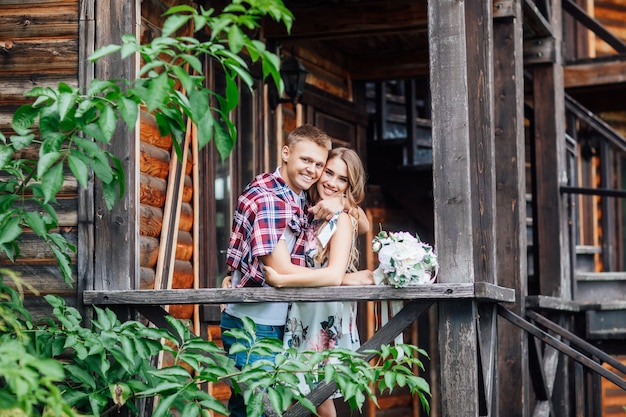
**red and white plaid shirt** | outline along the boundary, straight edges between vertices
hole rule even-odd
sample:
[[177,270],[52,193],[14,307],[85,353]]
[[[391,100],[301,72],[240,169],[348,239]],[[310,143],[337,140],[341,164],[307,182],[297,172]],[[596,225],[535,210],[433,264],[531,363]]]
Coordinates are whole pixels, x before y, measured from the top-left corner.
[[238,286],[262,286],[264,282],[262,263],[259,257],[271,254],[288,226],[296,238],[296,242],[291,254],[292,263],[305,267],[304,247],[306,239],[305,233],[308,223],[306,212],[295,198],[293,192],[281,177],[275,173],[266,173],[258,176],[246,187],[238,200],[237,207],[235,211],[226,262],[229,267],[229,271],[237,270],[241,271],[241,280]]

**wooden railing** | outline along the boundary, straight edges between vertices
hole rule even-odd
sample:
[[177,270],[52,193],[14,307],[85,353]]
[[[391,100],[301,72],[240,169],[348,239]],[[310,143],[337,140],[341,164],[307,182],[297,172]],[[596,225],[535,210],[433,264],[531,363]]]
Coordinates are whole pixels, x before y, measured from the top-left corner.
[[[167,312],[158,306],[174,304],[212,304],[235,303],[276,302],[365,301],[402,300],[407,301],[403,309],[361,346],[360,350],[377,349],[382,345],[390,343],[434,303],[473,301],[479,305],[516,302],[514,290],[487,283],[440,283],[399,288],[388,286],[352,286],[305,288],[279,288],[265,287],[261,288],[215,289],[131,290],[108,290],[86,291],[82,294],[85,305],[114,306],[123,306],[135,309],[158,327],[166,326],[165,316]],[[317,406],[336,390],[335,384],[321,384],[310,393],[308,397]],[[298,404],[287,411],[284,416],[308,416],[310,412]],[[498,345],[493,331],[481,335],[490,345],[491,350]],[[485,407],[484,400],[491,397],[484,392],[478,398],[468,399],[480,404],[481,409]],[[495,307],[481,310],[486,312],[491,311],[495,314]],[[484,391],[491,391],[491,387],[483,386]],[[266,415],[270,416],[277,415],[267,410]],[[468,368],[466,372],[479,372]],[[441,375],[443,383],[447,375]]]

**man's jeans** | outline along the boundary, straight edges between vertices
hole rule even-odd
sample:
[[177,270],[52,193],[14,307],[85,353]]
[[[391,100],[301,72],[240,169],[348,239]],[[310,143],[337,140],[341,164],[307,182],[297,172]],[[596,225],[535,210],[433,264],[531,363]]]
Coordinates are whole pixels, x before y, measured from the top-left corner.
[[[245,365],[247,360],[251,363],[261,359],[274,360],[274,356],[264,356],[256,354],[251,355],[249,360],[246,352],[240,352],[231,356],[229,352],[231,347],[234,343],[239,342],[249,347],[249,343],[244,340],[239,340],[232,337],[223,335],[226,330],[237,329],[243,329],[243,325],[241,320],[226,313],[222,313],[221,324],[222,342],[227,356],[235,361],[236,366],[240,369]],[[282,340],[284,333],[284,326],[273,326],[256,324],[256,339],[269,338],[274,338]],[[236,394],[231,389],[231,396],[228,403],[228,407],[232,417],[246,417],[246,407],[242,395]]]

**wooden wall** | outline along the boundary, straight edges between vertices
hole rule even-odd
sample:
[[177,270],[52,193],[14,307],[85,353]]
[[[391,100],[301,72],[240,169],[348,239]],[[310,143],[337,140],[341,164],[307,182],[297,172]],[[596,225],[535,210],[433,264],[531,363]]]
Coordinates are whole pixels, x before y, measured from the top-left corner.
[[[0,9],[0,87],[0,129],[7,137],[13,134],[10,127],[13,114],[19,106],[29,101],[22,95],[35,86],[56,87],[61,81],[73,87],[78,87],[78,45],[79,21],[78,0],[4,0]],[[71,302],[76,293],[76,255],[73,259],[74,271],[74,290],[64,282],[51,250],[29,230],[25,230],[21,241],[21,256],[14,266],[3,254],[0,254],[0,266],[11,265],[12,269],[21,273],[39,292],[64,296]],[[77,181],[67,175],[56,208],[59,219],[59,232],[72,244],[77,245]],[[36,156],[38,151],[33,147],[22,150],[22,156]]]

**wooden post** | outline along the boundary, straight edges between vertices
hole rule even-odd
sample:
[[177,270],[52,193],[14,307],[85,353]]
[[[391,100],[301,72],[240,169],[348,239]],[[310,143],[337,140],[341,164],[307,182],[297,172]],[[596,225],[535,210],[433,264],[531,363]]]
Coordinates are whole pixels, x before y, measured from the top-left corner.
[[[567,184],[564,87],[562,49],[562,16],[561,1],[550,0],[550,20],[554,54],[551,60],[537,64],[533,68],[534,122],[535,212],[532,220],[536,223],[536,236],[539,282],[539,294],[568,300],[572,299],[569,245],[567,206],[567,196],[560,193],[560,186]],[[561,404],[556,415],[561,416],[569,415],[570,394],[568,385],[556,382],[552,394],[552,404]],[[568,381],[568,365],[561,361],[550,366],[557,372],[552,375],[554,381]]]
[[[494,53],[495,141],[497,145],[496,172],[496,184],[497,230],[509,232],[498,235],[497,256],[497,285],[515,289],[516,303],[511,308],[517,315],[524,316],[525,298],[527,294],[527,258],[525,182],[525,159],[523,61],[523,42],[521,1],[511,2],[502,2],[496,5],[499,12],[494,14]],[[527,360],[528,354],[528,339],[526,333],[507,321],[501,320],[498,324],[498,367],[499,384],[496,396],[498,415],[502,417],[529,417],[529,380]],[[505,4],[511,4],[513,8],[507,9]]]
[[565,159],[564,85],[561,52],[561,11],[560,2],[553,2],[551,21],[555,52],[554,61],[533,66],[534,116],[534,139],[535,149],[534,156],[536,192],[534,196],[537,210],[533,220],[537,222],[538,267],[540,294],[571,300],[571,291],[569,279],[570,261],[568,251],[567,216],[567,198],[560,193],[559,186],[567,184],[567,172]]
[[[94,185],[92,179],[86,187],[78,186],[78,207],[77,212],[78,224],[77,266],[78,270],[77,289],[77,298],[81,297],[84,289],[94,289]],[[94,66],[87,58],[94,52],[95,38],[94,0],[82,0],[79,4],[79,64],[78,68],[79,78],[79,85],[82,92],[87,91],[89,85],[94,76]],[[83,317],[89,317],[80,298],[76,304]]]
[[[139,164],[137,163],[139,151],[138,129],[129,129],[120,122],[107,149],[120,159],[125,175],[125,192],[121,199],[110,211],[106,208],[100,185],[95,188],[95,245],[94,249],[95,265],[94,287],[102,289],[120,289],[139,288],[139,247],[138,243],[139,233]],[[96,48],[115,43],[120,44],[122,34],[136,33],[140,16],[139,1],[117,0],[108,0],[95,2],[95,34]],[[139,63],[131,58],[122,60],[118,54],[111,54],[96,62],[95,77],[102,80],[121,79],[133,80],[136,76]]]
[[[492,46],[491,3],[483,0],[471,0],[467,2],[441,1],[428,3],[431,88],[432,96],[433,186],[435,213],[435,242],[440,262],[440,282],[495,282],[495,175],[493,137]],[[455,303],[445,303],[439,306],[439,332],[442,416],[478,416],[492,407],[490,403],[494,371],[492,363],[479,364],[478,349],[477,305],[474,300]],[[484,378],[479,378],[481,364]],[[492,344],[495,340],[480,338]]]

